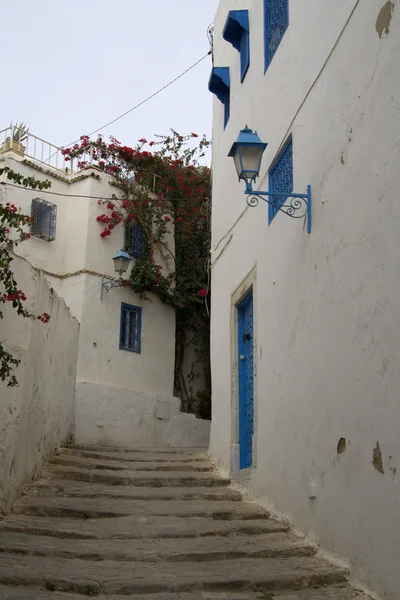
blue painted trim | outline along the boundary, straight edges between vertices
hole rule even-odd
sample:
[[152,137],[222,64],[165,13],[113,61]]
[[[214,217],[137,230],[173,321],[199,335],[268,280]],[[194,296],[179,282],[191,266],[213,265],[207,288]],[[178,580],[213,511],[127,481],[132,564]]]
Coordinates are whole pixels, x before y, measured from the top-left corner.
[[[120,332],[119,349],[140,354],[141,352],[141,341],[142,319],[142,308],[132,305],[125,303],[121,303],[120,322]],[[136,339],[137,349],[127,348],[123,346],[123,336],[124,314],[124,310],[126,310],[138,313],[138,323],[136,333]]]
[[230,71],[229,67],[214,67],[211,73],[208,86],[210,92],[216,95],[219,100],[224,104],[224,127],[226,127],[230,114]]
[[[246,363],[240,359],[240,356],[245,354],[245,348],[244,335],[245,331],[244,314],[246,308],[253,299],[253,289],[251,289],[245,297],[237,306],[238,314],[238,361],[239,367],[238,371],[239,383],[239,469],[251,468],[252,464],[248,464],[246,452],[246,417],[247,419],[245,399],[246,401]],[[254,375],[253,377],[253,407],[254,405]],[[252,337],[252,352],[254,352],[253,341]]]
[[242,84],[250,65],[250,41],[249,14],[248,10],[235,10],[229,12],[223,31],[223,38],[227,41],[231,43],[234,48],[240,52],[240,62],[241,82]]

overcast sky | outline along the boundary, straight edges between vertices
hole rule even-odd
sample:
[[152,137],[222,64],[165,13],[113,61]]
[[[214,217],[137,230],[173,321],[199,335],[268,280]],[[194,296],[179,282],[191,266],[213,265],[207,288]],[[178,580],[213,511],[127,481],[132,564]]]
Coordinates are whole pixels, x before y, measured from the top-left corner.
[[[207,28],[214,19],[219,0],[9,0],[2,3],[2,27],[0,45],[2,51],[0,109],[0,130],[9,125],[10,121],[24,121],[29,124],[31,133],[57,145],[66,145],[80,136],[96,129],[133,106],[178,75],[208,52]],[[201,64],[161,94],[108,128],[101,131],[106,136],[113,135],[126,144],[134,145],[141,136],[150,140],[155,133],[166,134],[170,126],[182,133],[211,133],[212,99],[207,87],[211,66],[211,57],[207,57]]]

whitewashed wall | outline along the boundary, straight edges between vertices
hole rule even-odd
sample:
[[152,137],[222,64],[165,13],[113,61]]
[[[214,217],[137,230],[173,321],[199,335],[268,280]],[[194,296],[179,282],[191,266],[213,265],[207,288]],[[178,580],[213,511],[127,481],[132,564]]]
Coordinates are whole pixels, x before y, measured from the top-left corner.
[[17,280],[28,297],[27,308],[36,314],[51,313],[51,321],[47,324],[20,317],[8,304],[4,304],[4,319],[0,321],[0,338],[8,351],[22,361],[15,373],[20,386],[11,388],[0,382],[0,512],[9,510],[11,504],[23,486],[40,473],[44,461],[50,457],[56,448],[68,441],[73,429],[77,356],[79,332],[79,325],[64,303],[50,288],[44,277],[33,270],[27,261],[15,257],[12,266]]
[[[165,397],[171,405],[172,415],[178,399],[172,398],[175,356],[175,311],[152,295],[152,303],[140,299],[131,289],[118,287],[112,289],[101,298],[101,285],[103,278],[116,278],[112,256],[124,246],[123,228],[118,226],[108,238],[99,237],[103,226],[96,221],[97,216],[106,212],[105,207],[98,204],[98,198],[111,197],[117,189],[110,185],[112,178],[96,170],[89,171],[96,176],[79,179],[68,177],[64,181],[36,170],[20,161],[16,155],[9,154],[0,157],[16,171],[41,179],[48,178],[53,183],[49,191],[26,190],[6,185],[2,189],[2,201],[15,203],[24,212],[30,215],[32,199],[39,197],[57,205],[57,224],[56,239],[50,242],[33,237],[16,249],[17,253],[39,269],[43,269],[46,277],[58,295],[64,299],[72,314],[81,324],[78,353],[76,421],[80,424],[74,431],[75,441],[84,444],[93,441],[92,427],[97,427],[98,401],[98,386],[104,386],[103,409],[115,418],[108,429],[109,444],[120,444],[121,429],[115,423],[123,420],[127,410],[132,418],[129,427],[133,432],[142,425],[147,409],[143,403],[135,404],[135,398],[147,398],[150,405],[155,396]],[[142,307],[141,354],[119,350],[121,302]],[[164,273],[168,273],[174,266],[168,255],[157,253],[155,261],[163,266]],[[198,419],[193,426],[192,446],[201,438],[204,427]],[[168,240],[169,249],[174,253],[173,228]],[[123,397],[132,399],[126,405],[121,399],[125,390],[129,393]],[[129,436],[132,441],[141,438],[140,434]],[[155,443],[155,438],[147,437],[149,443]],[[178,438],[171,434],[171,443]],[[129,277],[132,262],[125,277]],[[117,406],[121,412],[112,412]]]
[[[256,466],[248,475],[247,486],[285,512],[299,528],[314,534],[326,549],[349,561],[355,576],[388,598],[397,598],[400,585],[398,566],[398,524],[400,520],[400,444],[398,435],[400,374],[400,248],[398,229],[400,218],[399,102],[400,92],[400,6],[396,2],[389,34],[377,35],[376,20],[385,0],[290,0],[290,24],[265,76],[264,69],[262,1],[221,1],[215,24],[215,66],[231,66],[231,117],[224,132],[222,103],[214,99],[213,150],[213,208],[212,333],[213,404],[211,452],[223,470],[231,471],[236,438],[236,348],[232,341],[232,296],[251,271],[255,268],[255,442]],[[238,184],[232,159],[226,157],[241,128],[249,124],[269,145],[264,155],[260,188],[267,188],[266,171],[289,132],[293,137],[295,191],[303,192],[310,183],[313,191],[313,230],[310,236],[299,222],[279,213],[268,226],[268,207],[246,208],[243,184]],[[243,85],[239,78],[239,54],[221,35],[229,9],[250,9],[251,65]],[[372,463],[377,441],[382,452],[384,473],[379,472]],[[339,438],[348,440],[345,452],[337,455]],[[316,500],[309,499],[310,486],[316,485]]]

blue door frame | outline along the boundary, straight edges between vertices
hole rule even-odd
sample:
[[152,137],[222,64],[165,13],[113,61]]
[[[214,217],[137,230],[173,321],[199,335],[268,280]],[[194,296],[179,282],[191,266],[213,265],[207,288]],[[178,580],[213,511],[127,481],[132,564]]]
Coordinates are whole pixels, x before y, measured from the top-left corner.
[[251,468],[253,461],[252,443],[254,430],[254,358],[253,349],[254,345],[253,340],[253,294],[252,291],[237,305],[238,313],[238,348],[239,370],[239,437],[240,459],[240,469]]

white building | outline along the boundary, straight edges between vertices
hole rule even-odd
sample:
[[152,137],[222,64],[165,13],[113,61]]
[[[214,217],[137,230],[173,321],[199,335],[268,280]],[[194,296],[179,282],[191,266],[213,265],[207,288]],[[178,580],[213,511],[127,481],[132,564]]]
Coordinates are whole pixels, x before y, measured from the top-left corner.
[[[213,400],[211,454],[221,467],[292,520],[295,526],[314,536],[326,550],[348,561],[356,578],[391,599],[399,596],[400,451],[399,430],[400,416],[400,249],[398,226],[400,219],[400,145],[400,10],[384,0],[221,0],[214,26],[214,65],[209,88],[215,95],[213,133],[212,304],[212,374]],[[267,146],[254,189],[304,194],[310,184],[312,192],[312,230],[309,235],[304,219],[293,219],[261,200],[256,208],[247,206],[244,181],[239,183],[233,159],[227,156],[239,133],[248,124]]]
[[[175,312],[154,296],[151,303],[141,299],[128,287],[114,287],[107,292],[101,284],[116,278],[112,257],[126,244],[123,227],[116,228],[111,237],[100,238],[101,226],[95,218],[105,211],[98,203],[99,198],[111,198],[116,188],[109,185],[112,177],[95,168],[66,174],[59,149],[29,134],[24,154],[10,149],[0,154],[0,166],[8,166],[18,173],[52,181],[51,189],[41,191],[26,189],[9,183],[3,175],[0,201],[14,203],[23,213],[36,216],[31,239],[15,248],[14,268],[20,288],[26,292],[28,303],[36,312],[47,311],[51,316],[50,324],[44,325],[17,317],[9,309],[0,325],[0,338],[10,352],[23,360],[16,372],[19,388],[9,388],[0,383],[1,410],[3,417],[0,421],[0,454],[5,473],[0,479],[0,484],[9,479],[4,502],[16,495],[14,489],[38,472],[44,459],[71,436],[76,443],[126,446],[143,445],[202,446],[208,442],[209,423],[180,412],[180,400],[173,397],[175,346]],[[127,241],[133,261],[143,247],[133,238]],[[19,473],[11,476],[5,466],[21,462]],[[169,266],[160,254],[155,260],[168,272]],[[5,129],[0,142],[5,150],[4,141],[11,133]],[[46,341],[33,347],[32,342],[43,335]],[[21,446],[17,439],[27,440],[27,447]],[[59,310],[64,315],[62,322],[58,320]]]

